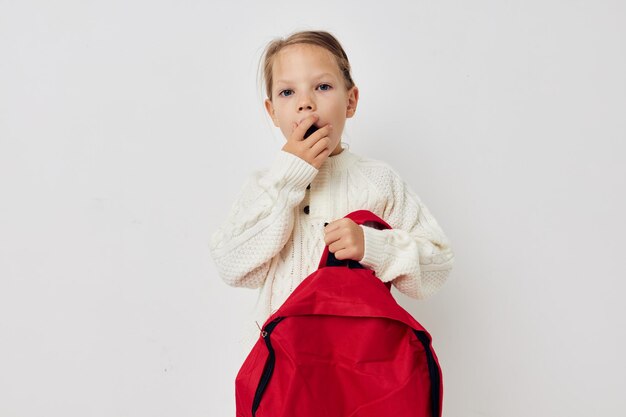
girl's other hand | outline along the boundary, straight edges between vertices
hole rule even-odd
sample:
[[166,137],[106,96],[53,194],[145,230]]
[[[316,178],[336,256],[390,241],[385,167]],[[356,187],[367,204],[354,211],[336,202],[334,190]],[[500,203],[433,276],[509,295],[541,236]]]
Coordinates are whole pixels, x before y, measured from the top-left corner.
[[342,218],[329,223],[324,230],[325,235],[324,238],[325,245],[329,247],[329,251],[333,253],[336,259],[340,260],[351,259],[359,262],[363,259],[364,253],[364,233],[362,228],[351,219],[347,218]]
[[329,124],[322,127],[305,139],[304,136],[310,126],[312,126],[319,118],[317,115],[313,114],[302,121],[297,127],[294,122],[294,131],[288,139],[282,150],[289,152],[299,157],[311,165],[318,169],[323,163],[333,150],[330,147],[331,140],[329,135],[333,127]]

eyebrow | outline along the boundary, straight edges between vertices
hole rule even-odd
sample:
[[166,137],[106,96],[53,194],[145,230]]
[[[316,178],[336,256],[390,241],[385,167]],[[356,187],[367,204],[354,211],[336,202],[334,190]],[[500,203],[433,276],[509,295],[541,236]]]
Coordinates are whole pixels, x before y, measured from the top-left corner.
[[[327,72],[325,73],[320,74],[313,79],[316,80],[329,76],[332,77],[334,77],[334,75],[330,73]],[[293,81],[287,80],[277,80],[276,82],[277,84],[282,83],[288,84],[292,82]]]

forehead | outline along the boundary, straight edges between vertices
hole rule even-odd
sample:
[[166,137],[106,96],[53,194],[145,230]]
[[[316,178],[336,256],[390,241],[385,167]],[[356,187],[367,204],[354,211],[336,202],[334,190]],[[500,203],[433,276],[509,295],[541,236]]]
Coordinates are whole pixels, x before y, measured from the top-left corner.
[[291,78],[300,76],[304,76],[321,72],[329,72],[337,77],[341,74],[335,58],[331,52],[320,46],[308,44],[296,44],[287,46],[277,53],[274,61],[272,70],[275,79],[284,78]]

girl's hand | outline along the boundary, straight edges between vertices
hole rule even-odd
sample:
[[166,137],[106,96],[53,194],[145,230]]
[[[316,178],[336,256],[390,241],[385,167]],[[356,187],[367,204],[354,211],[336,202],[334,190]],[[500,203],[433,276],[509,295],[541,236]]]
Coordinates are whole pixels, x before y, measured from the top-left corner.
[[343,218],[330,223],[324,228],[325,235],[324,240],[326,245],[329,246],[329,251],[334,253],[336,259],[341,260],[349,259],[357,261],[361,261],[364,255],[364,234],[362,228],[351,219],[347,218]]
[[331,125],[327,125],[318,129],[315,133],[311,134],[308,138],[304,139],[304,135],[310,126],[320,118],[317,115],[313,114],[302,121],[297,127],[294,122],[294,130],[287,142],[283,147],[282,150],[289,152],[299,157],[313,166],[318,169],[323,163],[333,150],[329,148],[330,142],[329,134],[332,129]]

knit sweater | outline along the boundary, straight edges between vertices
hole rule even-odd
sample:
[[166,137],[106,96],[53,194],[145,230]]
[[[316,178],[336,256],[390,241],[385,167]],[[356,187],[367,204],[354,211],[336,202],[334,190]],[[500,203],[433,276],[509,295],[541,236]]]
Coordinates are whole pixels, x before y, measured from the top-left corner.
[[435,219],[418,196],[388,163],[360,156],[350,151],[348,145],[342,142],[343,151],[327,158],[318,169],[294,154],[281,150],[268,168],[253,172],[246,182],[225,221],[213,234],[209,244],[210,252],[221,278],[228,284],[235,287],[259,288],[259,296],[246,338],[249,343],[258,335],[257,324],[261,326],[272,313],[276,311],[301,281],[317,269],[324,247],[324,225],[338,219],[355,210],[365,209],[374,212],[393,228],[384,230],[361,225],[364,233],[364,255],[360,262],[363,266],[374,270],[376,276],[384,282],[390,282],[401,292],[415,299],[427,298],[439,290],[448,277],[454,261],[454,255],[448,239]]

